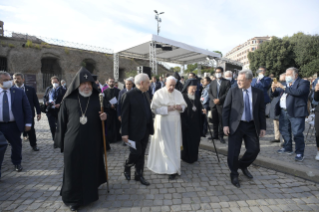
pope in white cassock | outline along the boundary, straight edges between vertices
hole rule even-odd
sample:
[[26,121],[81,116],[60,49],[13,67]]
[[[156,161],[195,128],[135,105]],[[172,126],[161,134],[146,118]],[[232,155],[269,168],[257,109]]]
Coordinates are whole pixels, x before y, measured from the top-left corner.
[[169,179],[175,179],[176,176],[181,174],[181,148],[182,144],[181,121],[180,113],[184,112],[187,105],[180,91],[175,89],[175,85],[177,81],[174,77],[171,76],[166,79],[166,86],[156,91],[152,99],[151,108],[152,112],[156,114],[154,125],[155,132],[151,140],[147,164],[148,169],[159,174],[169,174]]

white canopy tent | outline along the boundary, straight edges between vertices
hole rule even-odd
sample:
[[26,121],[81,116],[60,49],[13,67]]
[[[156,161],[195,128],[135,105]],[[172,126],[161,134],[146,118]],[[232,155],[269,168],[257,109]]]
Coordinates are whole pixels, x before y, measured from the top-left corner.
[[[176,41],[155,35],[148,35],[148,36],[125,47],[121,47],[114,50],[114,78],[118,81],[119,73],[119,56],[126,57],[146,60],[150,60],[150,66],[152,69],[153,74],[157,74],[157,62],[166,62],[178,64],[182,65],[182,68],[184,65],[206,61],[207,56],[211,59],[217,59],[222,58],[220,54],[206,50]],[[165,50],[165,47],[171,47],[171,50]]]

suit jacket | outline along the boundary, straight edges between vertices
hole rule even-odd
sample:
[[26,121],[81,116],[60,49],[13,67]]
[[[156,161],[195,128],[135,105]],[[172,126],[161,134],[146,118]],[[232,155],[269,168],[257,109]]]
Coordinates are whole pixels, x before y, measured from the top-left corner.
[[237,87],[238,85],[236,80],[233,79],[229,82],[231,82],[231,88]]
[[211,108],[216,107],[216,106],[213,100],[215,99],[219,99],[220,100],[220,104],[218,106],[222,107],[224,103],[226,96],[231,86],[230,81],[223,78],[221,78],[221,83],[219,91],[219,95],[217,95],[217,79],[213,81],[210,83],[210,87],[208,91],[209,92],[210,100],[210,106]]
[[31,108],[27,97],[24,91],[20,89],[13,87],[11,89],[10,87],[11,99],[11,109],[15,119],[18,128],[20,132],[24,132],[25,130],[25,124],[32,124],[32,118],[33,120]]
[[[227,126],[230,128],[230,133],[233,134],[237,129],[240,123],[244,108],[243,94],[242,89],[237,88],[230,89],[228,93],[223,106],[222,117],[222,122],[224,127]],[[256,131],[259,136],[261,129],[266,130],[265,106],[263,91],[257,88],[251,87],[252,91],[252,101],[253,117]]]
[[[315,91],[314,94],[314,99],[315,101],[319,101],[319,91]],[[316,112],[319,112],[319,104],[318,104],[315,109]]]
[[35,112],[34,107],[36,110],[37,114],[41,114],[41,111],[39,102],[35,89],[33,87],[27,86],[25,84],[24,88],[25,86],[25,93],[27,97],[28,98],[32,113],[32,117],[35,117]]
[[251,86],[262,90],[263,92],[265,103],[266,104],[267,104],[271,101],[269,96],[268,93],[269,88],[271,87],[272,79],[268,77],[263,77],[259,82],[258,84],[257,82],[257,78],[254,78],[251,83]]
[[[289,115],[289,116],[297,118],[303,118],[309,115],[307,107],[308,95],[310,91],[310,83],[298,77],[295,81],[292,86],[288,87],[284,90],[280,88],[276,88],[274,92],[271,91],[272,96],[276,97],[278,96],[282,97],[283,93],[287,93],[286,103],[287,111]],[[280,101],[276,104],[275,111],[276,115],[279,115],[281,110],[280,105]]]
[[[153,82],[150,84],[149,91],[149,92],[151,99],[153,97],[153,93],[152,95],[154,85]],[[157,81],[155,85],[155,92],[154,93],[161,88],[161,83]]]
[[[135,88],[125,93],[124,93],[121,99],[121,103],[122,107],[121,106],[122,128],[122,136],[128,135],[129,139],[135,141],[140,141],[146,134],[146,133],[150,134],[154,134],[154,129],[153,125],[152,114],[149,103],[147,108],[144,107],[143,101],[144,101],[143,97],[146,98],[146,93],[142,93],[139,89]],[[150,118],[149,120],[146,120],[146,110],[149,110]]]
[[[61,85],[58,91],[58,96],[55,103],[58,104],[60,104],[62,102],[64,95],[66,92],[66,90],[62,88],[62,87]],[[44,104],[46,104],[49,100],[49,96],[50,92],[53,88],[52,84],[51,86],[47,87],[43,98]]]
[[210,88],[210,84],[209,84],[204,88],[203,89],[201,95],[200,102],[201,100],[201,103],[205,109],[209,110],[209,105],[210,99],[209,94],[208,92]]

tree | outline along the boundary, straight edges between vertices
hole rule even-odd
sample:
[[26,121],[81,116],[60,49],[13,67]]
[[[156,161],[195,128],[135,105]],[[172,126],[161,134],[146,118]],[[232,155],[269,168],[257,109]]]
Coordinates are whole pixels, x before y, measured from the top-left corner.
[[220,57],[223,57],[223,55],[221,51],[216,50],[216,51],[213,52],[218,53],[222,56]]
[[190,73],[194,71],[196,68],[197,70],[197,63],[193,64],[189,64],[188,63],[187,68],[184,72],[186,73]]
[[271,41],[262,43],[259,47],[255,52],[249,52],[248,57],[250,64],[250,69],[255,73],[257,69],[261,66],[265,66],[267,70],[266,75],[273,74],[277,77],[282,73],[289,67],[295,66],[293,46],[288,39],[281,39],[274,36]]
[[179,66],[174,66],[176,67],[172,67],[169,69],[173,72],[178,72],[178,74],[181,70],[181,67]]
[[293,36],[289,38],[290,42],[293,44],[295,57],[296,67],[299,68],[300,74],[305,77],[310,76],[318,72],[319,62],[319,35],[307,35],[301,32],[294,34]]

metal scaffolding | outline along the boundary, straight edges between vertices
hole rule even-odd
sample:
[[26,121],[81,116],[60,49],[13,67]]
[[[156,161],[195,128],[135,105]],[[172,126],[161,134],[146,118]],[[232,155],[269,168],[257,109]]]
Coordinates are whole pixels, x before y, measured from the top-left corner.
[[117,81],[119,80],[119,55],[118,53],[114,53],[113,55],[114,67],[113,66],[114,70],[114,74],[113,72],[114,76],[114,80]]
[[158,74],[157,65],[156,50],[156,44],[155,42],[151,42],[149,48],[149,63],[153,74],[156,75]]

